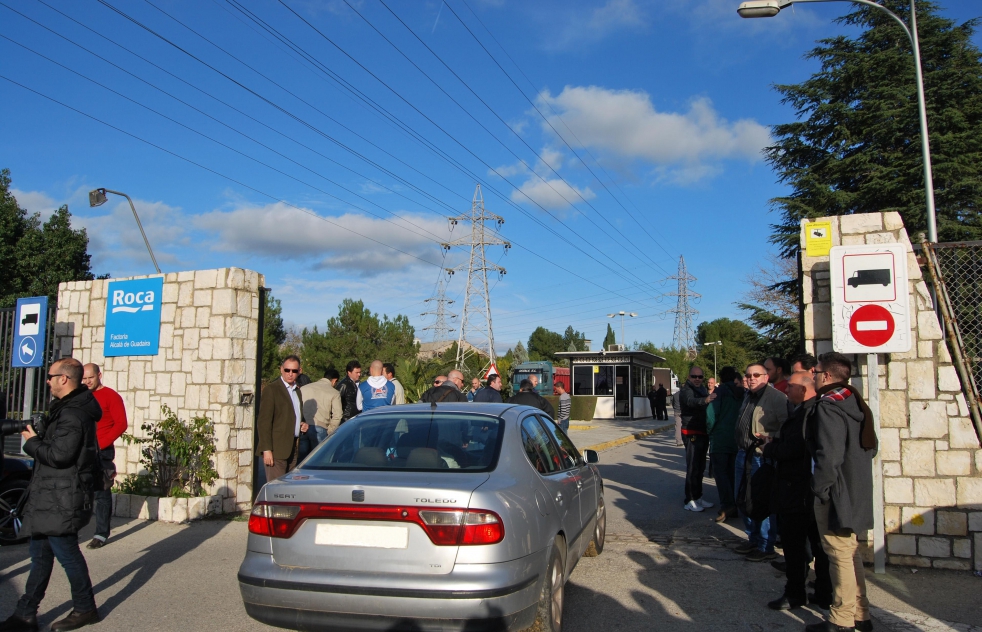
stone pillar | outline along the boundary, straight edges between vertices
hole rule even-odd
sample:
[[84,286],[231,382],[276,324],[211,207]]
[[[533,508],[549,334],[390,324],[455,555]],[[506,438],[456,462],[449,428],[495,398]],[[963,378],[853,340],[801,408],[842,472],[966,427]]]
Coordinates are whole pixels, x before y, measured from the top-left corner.
[[[912,339],[910,352],[879,355],[880,418],[881,423],[880,452],[883,463],[885,514],[888,563],[959,570],[982,569],[982,451],[970,419],[967,404],[924,279],[899,213],[888,212],[815,219],[832,223],[833,245],[901,243],[907,246]],[[805,231],[809,221],[802,221],[802,278],[806,350],[817,355],[832,350],[829,257],[809,257],[805,254]],[[854,387],[863,388],[866,374],[864,357],[854,356]]]
[[[252,496],[254,406],[239,404],[241,394],[255,392],[260,288],[265,280],[259,273],[235,267],[164,274],[159,352],[157,356],[127,356],[106,358],[103,354],[108,280],[60,283],[55,331],[55,350],[63,356],[72,356],[84,363],[93,362],[102,366],[104,384],[120,393],[126,406],[130,434],[142,436],[141,424],[161,419],[161,405],[167,405],[182,419],[203,415],[215,423],[217,481],[206,489],[205,494],[222,496],[224,512],[249,510]],[[121,475],[139,472],[139,446],[127,446],[117,439],[116,464]]]

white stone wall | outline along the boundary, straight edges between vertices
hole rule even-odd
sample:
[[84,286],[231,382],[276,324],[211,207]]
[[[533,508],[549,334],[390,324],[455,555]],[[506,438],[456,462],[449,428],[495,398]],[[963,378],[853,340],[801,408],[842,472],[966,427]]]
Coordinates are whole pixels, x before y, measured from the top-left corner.
[[[183,419],[204,414],[215,424],[216,448],[215,466],[220,478],[204,492],[222,497],[225,513],[249,509],[252,496],[254,406],[239,404],[241,392],[255,392],[260,287],[265,283],[263,275],[235,267],[164,274],[159,354],[154,356],[103,357],[108,280],[61,283],[59,289],[55,334],[55,349],[84,363],[93,362],[102,366],[104,384],[120,393],[126,406],[130,434],[142,436],[141,424],[161,419],[161,405],[167,405]],[[139,472],[139,445],[126,446],[120,439],[116,443],[116,465],[121,474]]]
[[[959,570],[982,569],[982,450],[970,419],[967,404],[924,279],[899,213],[891,212],[816,219],[832,222],[833,245],[900,243],[907,245],[912,338],[912,349],[906,353],[879,355],[880,449],[884,479],[885,525],[888,563]],[[832,350],[829,257],[808,257],[805,253],[805,228],[808,222],[802,222],[802,249],[804,324],[807,350],[817,355]],[[865,357],[854,356],[857,365],[853,386],[863,389],[866,375]]]

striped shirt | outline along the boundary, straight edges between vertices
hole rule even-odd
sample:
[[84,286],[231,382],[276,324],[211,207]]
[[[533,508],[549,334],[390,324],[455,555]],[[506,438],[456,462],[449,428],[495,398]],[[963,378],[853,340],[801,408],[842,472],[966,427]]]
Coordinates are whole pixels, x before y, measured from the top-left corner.
[[568,393],[564,393],[559,396],[559,408],[557,418],[560,421],[564,421],[569,419],[571,410],[571,397]]

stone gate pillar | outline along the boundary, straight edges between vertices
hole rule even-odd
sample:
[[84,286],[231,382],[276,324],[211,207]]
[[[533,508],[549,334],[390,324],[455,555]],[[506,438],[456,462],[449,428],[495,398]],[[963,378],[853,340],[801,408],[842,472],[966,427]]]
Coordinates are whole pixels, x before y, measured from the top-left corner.
[[[71,356],[84,363],[93,362],[102,366],[104,384],[120,393],[125,403],[130,435],[143,436],[141,424],[161,419],[161,405],[169,406],[181,419],[204,415],[215,424],[217,481],[206,489],[208,495],[221,495],[225,513],[250,509],[252,494],[254,409],[250,395],[255,393],[259,310],[259,290],[265,278],[257,272],[235,268],[158,274],[163,277],[158,355],[104,357],[104,346],[108,283],[145,277],[60,283],[55,331],[55,349],[62,357]],[[120,475],[139,472],[139,447],[116,440],[116,465]]]

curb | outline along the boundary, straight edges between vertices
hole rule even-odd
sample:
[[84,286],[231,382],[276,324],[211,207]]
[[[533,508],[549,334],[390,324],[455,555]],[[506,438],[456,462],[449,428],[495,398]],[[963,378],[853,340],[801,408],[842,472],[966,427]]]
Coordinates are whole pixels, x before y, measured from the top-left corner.
[[642,432],[636,433],[590,446],[584,448],[600,452],[608,450],[652,435],[665,430],[676,427],[674,421],[670,424],[666,424]]

